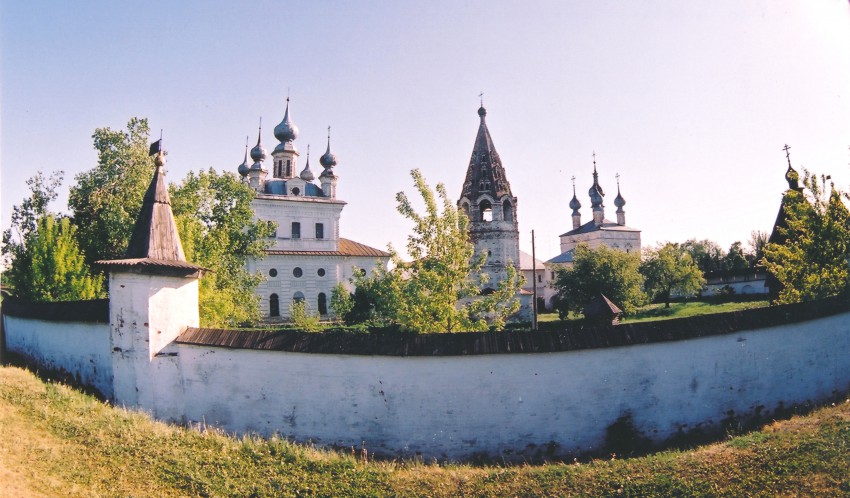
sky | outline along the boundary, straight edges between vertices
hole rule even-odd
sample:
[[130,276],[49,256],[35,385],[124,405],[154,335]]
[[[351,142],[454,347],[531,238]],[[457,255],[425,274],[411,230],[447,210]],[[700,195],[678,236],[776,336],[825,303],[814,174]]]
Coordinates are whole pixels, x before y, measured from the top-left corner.
[[338,159],[338,197],[348,202],[342,214],[341,236],[379,248],[403,248],[412,225],[395,211],[395,192],[413,193],[411,170],[418,167],[431,184],[444,183],[453,201],[458,199],[478,126],[479,95],[482,91],[489,129],[517,201],[521,249],[531,253],[531,231],[535,232],[537,257],[544,260],[559,254],[558,236],[572,228],[569,206],[574,175],[584,221],[591,219],[588,196],[595,153],[608,218],[613,219],[618,173],[629,227],[640,228],[644,245],[695,238],[715,240],[726,248],[737,239],[745,243],[753,230],[769,231],[777,214],[787,166],[783,145],[789,144],[792,165],[832,176],[837,188],[850,188],[850,3],[846,0],[720,0],[711,2],[651,1],[297,1],[73,2],[32,0],[0,3],[0,207],[3,228],[9,227],[11,207],[27,196],[26,179],[38,172],[65,171],[65,184],[53,210],[67,212],[67,189],[76,175],[97,165],[91,137],[96,127],[123,128],[132,116],[147,117],[155,137],[163,129],[169,182],[179,181],[191,170],[235,171],[243,156],[246,135],[255,143],[261,116],[263,145],[270,151],[276,144],[271,128],[282,120],[286,96],[291,95],[291,115],[301,132],[296,144],[303,155],[311,144],[315,171],[330,125],[332,148]]

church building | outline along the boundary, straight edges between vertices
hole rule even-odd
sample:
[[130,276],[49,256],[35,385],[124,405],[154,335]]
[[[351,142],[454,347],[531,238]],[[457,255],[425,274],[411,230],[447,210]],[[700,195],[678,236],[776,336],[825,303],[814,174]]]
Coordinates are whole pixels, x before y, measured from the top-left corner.
[[336,197],[339,178],[335,171],[338,158],[331,152],[329,127],[326,152],[318,159],[322,170],[318,176],[318,184],[310,165],[309,146],[302,170],[298,163],[300,155],[294,143],[300,131],[290,117],[288,97],[283,119],[273,130],[278,143],[271,153],[271,177],[265,163],[269,156],[262,144],[262,126],[259,132],[257,143],[250,151],[251,166],[247,143],[244,162],[237,169],[243,180],[257,193],[252,203],[256,218],[277,223],[277,230],[271,247],[266,250],[265,258],[260,260],[250,259],[247,265],[249,272],[260,272],[266,277],[256,290],[259,296],[262,313],[270,322],[288,318],[290,303],[304,300],[310,312],[318,312],[323,318],[330,315],[330,300],[332,289],[340,282],[352,291],[349,281],[355,271],[370,271],[378,265],[386,266],[389,259],[389,253],[339,236],[340,215],[346,203]]
[[[575,186],[575,177],[573,177],[573,196],[569,204],[572,220],[572,229],[560,235],[560,254],[546,262],[547,274],[550,280],[554,280],[556,270],[572,264],[575,247],[583,243],[592,249],[602,246],[624,251],[640,253],[641,247],[640,230],[628,227],[625,223],[625,200],[620,191],[619,174],[617,176],[617,195],[614,200],[616,221],[606,220],[604,210],[604,191],[599,182],[595,154],[594,152],[593,167],[593,183],[588,191],[591,204],[591,218],[587,223],[581,224],[581,204],[576,195]],[[555,290],[548,286],[545,298],[547,308],[551,309]]]

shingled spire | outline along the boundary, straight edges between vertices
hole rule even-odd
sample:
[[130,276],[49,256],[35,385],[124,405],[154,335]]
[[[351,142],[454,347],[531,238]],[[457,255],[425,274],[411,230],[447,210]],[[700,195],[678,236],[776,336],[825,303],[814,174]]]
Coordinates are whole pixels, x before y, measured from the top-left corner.
[[465,180],[463,195],[470,198],[476,197],[482,194],[489,194],[494,200],[505,195],[512,196],[509,183],[506,177],[504,169],[489,132],[486,122],[486,110],[482,105],[478,111],[480,122]]
[[124,259],[116,260],[99,261],[96,263],[111,268],[119,267],[128,268],[145,268],[159,272],[186,274],[196,273],[204,269],[187,262],[170,205],[170,200],[163,170],[164,156],[160,151],[155,158],[156,168],[151,182],[144,196],[142,206],[135,223],[131,238]]

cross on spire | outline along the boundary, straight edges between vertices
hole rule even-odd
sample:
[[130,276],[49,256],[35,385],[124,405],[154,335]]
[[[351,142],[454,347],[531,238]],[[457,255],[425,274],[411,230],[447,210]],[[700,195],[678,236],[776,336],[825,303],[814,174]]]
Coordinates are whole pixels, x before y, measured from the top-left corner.
[[616,173],[615,176],[617,182],[618,188],[619,190],[619,184],[620,174],[618,173]]
[[483,107],[483,96],[484,92],[482,90],[478,95],[480,99],[480,106]]
[[786,157],[788,162],[789,169],[791,167],[790,158],[790,149],[791,147],[787,144],[784,145],[783,149],[786,153]]

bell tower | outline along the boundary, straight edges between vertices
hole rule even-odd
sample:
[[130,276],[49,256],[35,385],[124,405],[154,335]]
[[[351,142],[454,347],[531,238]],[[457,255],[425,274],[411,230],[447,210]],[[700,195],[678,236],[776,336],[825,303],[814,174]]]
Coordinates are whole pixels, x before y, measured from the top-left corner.
[[478,111],[480,123],[458,205],[469,218],[469,235],[475,246],[475,256],[486,255],[484,270],[489,276],[489,282],[486,286],[494,289],[505,276],[506,266],[510,264],[519,270],[519,239],[517,215],[517,198],[513,196],[499,156],[496,151],[485,120],[487,112],[482,103]]

